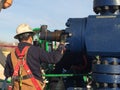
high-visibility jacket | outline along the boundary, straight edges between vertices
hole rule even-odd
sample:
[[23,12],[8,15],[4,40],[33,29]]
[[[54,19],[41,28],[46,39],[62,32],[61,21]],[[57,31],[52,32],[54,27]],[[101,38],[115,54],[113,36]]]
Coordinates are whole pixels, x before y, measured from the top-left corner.
[[[30,71],[31,72],[26,62],[26,58],[27,52],[29,48],[29,46],[26,46],[22,51],[21,53],[18,48],[14,51],[12,52],[11,53],[11,58],[14,70],[13,76],[12,77],[14,81],[13,83],[14,87],[13,85],[13,90],[21,90],[19,89],[24,90],[43,90],[41,84],[42,86],[42,83],[36,79],[34,77],[32,73],[27,73]],[[20,70],[21,69],[22,80],[21,89],[20,86],[20,78],[18,70]],[[21,61],[23,65],[23,67],[18,67],[21,65]],[[17,57],[16,55],[17,53]],[[19,60],[18,58],[19,56]],[[23,60],[24,62],[22,62]],[[26,68],[27,66],[27,70]]]

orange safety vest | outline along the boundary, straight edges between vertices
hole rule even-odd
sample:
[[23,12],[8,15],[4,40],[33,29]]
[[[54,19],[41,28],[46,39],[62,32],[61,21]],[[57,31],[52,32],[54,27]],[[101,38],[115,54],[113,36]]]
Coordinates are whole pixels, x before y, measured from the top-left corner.
[[[34,78],[34,77],[30,69],[29,70],[29,66],[27,64],[26,60],[27,52],[29,48],[29,46],[26,46],[22,51],[21,53],[18,48],[18,46],[15,50],[15,51],[11,52],[11,58],[14,70],[13,77],[12,75],[13,85],[13,90],[43,90],[42,87],[42,83]],[[17,56],[15,55],[17,54]],[[18,58],[16,57],[18,56]],[[16,54],[15,53],[16,51]]]

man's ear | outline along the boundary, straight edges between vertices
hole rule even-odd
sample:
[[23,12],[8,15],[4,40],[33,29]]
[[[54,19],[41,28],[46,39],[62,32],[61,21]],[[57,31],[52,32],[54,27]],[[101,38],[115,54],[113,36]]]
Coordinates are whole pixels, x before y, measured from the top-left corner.
[[33,40],[32,36],[29,37],[31,44],[33,41]]

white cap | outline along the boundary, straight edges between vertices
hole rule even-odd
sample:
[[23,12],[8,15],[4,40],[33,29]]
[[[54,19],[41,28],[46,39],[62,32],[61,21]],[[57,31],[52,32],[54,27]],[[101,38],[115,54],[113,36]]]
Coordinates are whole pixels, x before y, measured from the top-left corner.
[[17,36],[21,34],[29,32],[28,33],[30,32],[31,33],[33,33],[33,31],[31,27],[27,24],[21,24],[17,27],[16,32],[16,36],[15,34],[14,38],[17,39]]

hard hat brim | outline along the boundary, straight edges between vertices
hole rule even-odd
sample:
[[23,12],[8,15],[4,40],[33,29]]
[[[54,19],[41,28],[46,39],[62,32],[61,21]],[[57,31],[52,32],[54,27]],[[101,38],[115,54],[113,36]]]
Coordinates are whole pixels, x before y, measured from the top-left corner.
[[20,33],[14,36],[15,39],[18,39],[18,36],[25,33],[33,33],[34,35],[34,32],[32,31],[28,31],[30,32],[26,32]]

